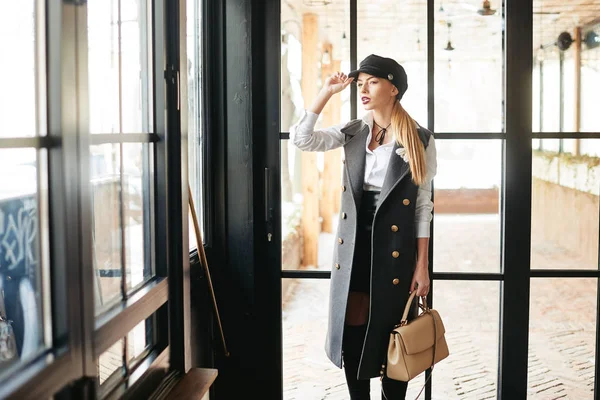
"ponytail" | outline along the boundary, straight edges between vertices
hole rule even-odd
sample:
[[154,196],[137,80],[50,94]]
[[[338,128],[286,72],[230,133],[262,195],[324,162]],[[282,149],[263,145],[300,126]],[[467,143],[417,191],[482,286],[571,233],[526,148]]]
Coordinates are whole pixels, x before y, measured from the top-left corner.
[[419,136],[416,123],[402,106],[399,101],[396,101],[393,108],[391,118],[391,122],[395,139],[398,144],[404,146],[408,160],[409,165],[412,175],[413,182],[417,185],[422,185],[425,181],[426,174],[425,153],[425,148]]

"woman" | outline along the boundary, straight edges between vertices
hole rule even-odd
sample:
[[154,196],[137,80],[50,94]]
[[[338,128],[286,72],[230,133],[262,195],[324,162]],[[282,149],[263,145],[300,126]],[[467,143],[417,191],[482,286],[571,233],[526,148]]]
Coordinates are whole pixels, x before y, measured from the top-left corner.
[[[290,137],[295,146],[304,151],[326,151],[344,146],[344,165],[341,209],[331,278],[328,329],[325,348],[330,361],[344,370],[351,399],[369,399],[370,378],[382,375],[382,392],[388,400],[404,399],[408,383],[389,379],[385,374],[385,362],[390,332],[400,319],[409,294],[415,289],[417,296],[425,296],[429,293],[428,248],[433,205],[431,198],[431,182],[436,172],[436,149],[432,133],[415,122],[399,103],[407,88],[407,78],[403,67],[392,59],[371,54],[360,63],[359,69],[347,75],[339,72],[326,79],[318,96],[296,125],[291,128]],[[329,99],[355,82],[366,113],[361,119],[319,130],[313,129],[318,117]]]

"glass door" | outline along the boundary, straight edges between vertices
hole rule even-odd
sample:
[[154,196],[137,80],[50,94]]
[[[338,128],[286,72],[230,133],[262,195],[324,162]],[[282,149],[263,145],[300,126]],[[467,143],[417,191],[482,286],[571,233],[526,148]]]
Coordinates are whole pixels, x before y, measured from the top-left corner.
[[[587,118],[597,102],[589,90],[598,77],[598,27],[588,6],[563,7],[552,1],[466,1],[420,0],[412,2],[347,0],[280,0],[280,56],[279,60],[281,216],[281,300],[283,398],[347,398],[344,373],[328,360],[324,351],[329,295],[329,285],[340,205],[342,166],[340,149],[323,153],[300,152],[289,142],[289,130],[313,100],[326,76],[337,71],[348,72],[370,53],[395,58],[407,71],[409,88],[401,103],[416,121],[435,132],[439,172],[434,180],[434,208],[430,245],[431,302],[444,318],[451,356],[437,366],[426,391],[426,398],[458,399],[527,398],[543,399],[550,395],[594,399],[598,346],[598,185],[594,184],[597,154],[594,143],[600,136],[595,120]],[[354,85],[332,98],[321,114],[316,127],[335,125],[363,115]],[[415,396],[425,381],[425,374],[410,381],[407,399]],[[371,396],[380,397],[380,381],[373,378]]]

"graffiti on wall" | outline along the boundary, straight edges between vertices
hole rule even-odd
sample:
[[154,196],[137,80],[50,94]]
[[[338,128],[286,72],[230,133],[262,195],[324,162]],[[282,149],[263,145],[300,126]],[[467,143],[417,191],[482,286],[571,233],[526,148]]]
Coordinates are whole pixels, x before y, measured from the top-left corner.
[[34,195],[22,198],[0,201],[0,271],[11,274],[14,273],[21,276],[28,276],[33,277],[37,268],[38,260],[37,238],[38,226],[37,204]]
[[34,354],[41,344],[41,322],[40,317],[38,280],[36,276],[39,271],[39,252],[38,248],[39,238],[38,234],[39,228],[36,195],[27,195],[16,198],[0,199],[0,293],[4,302],[5,313],[6,319],[12,321],[11,326],[13,330],[12,338],[15,342],[17,352],[21,358]]

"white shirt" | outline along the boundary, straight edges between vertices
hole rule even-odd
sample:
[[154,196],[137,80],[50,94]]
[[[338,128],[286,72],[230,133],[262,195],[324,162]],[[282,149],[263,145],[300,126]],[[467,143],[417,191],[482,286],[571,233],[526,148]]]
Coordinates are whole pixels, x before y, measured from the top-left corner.
[[371,190],[376,191],[380,190],[383,184],[390,158],[394,145],[394,141],[379,146],[373,150],[369,150],[369,143],[371,142],[372,134],[372,130],[368,136],[365,144],[366,152],[365,173],[363,187],[364,190]]
[[[290,128],[290,139],[297,148],[304,151],[326,151],[344,146],[344,135],[340,130],[347,124],[345,123],[317,130],[314,129],[319,115],[306,110],[298,122]],[[437,171],[437,156],[434,138],[431,136],[425,153],[426,171],[425,181],[418,189],[415,215],[416,237],[430,237],[430,223],[432,218],[433,204],[431,199],[432,191],[432,181]],[[367,112],[362,119],[369,126],[370,131],[365,144],[366,154],[365,172],[363,190],[381,190],[394,144],[393,141],[377,148],[373,152],[367,148],[371,140],[373,127],[373,112]]]

